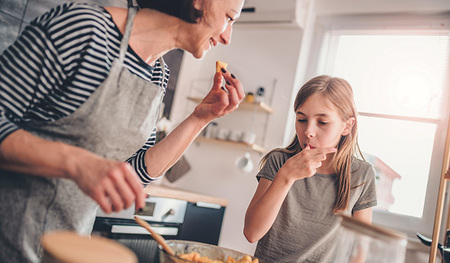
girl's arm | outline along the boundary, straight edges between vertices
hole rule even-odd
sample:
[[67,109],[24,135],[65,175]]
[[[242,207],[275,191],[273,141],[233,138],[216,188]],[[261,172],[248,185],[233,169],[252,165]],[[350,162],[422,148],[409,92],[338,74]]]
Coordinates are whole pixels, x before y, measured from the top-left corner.
[[245,216],[244,234],[247,240],[252,243],[257,241],[263,237],[272,226],[277,216],[283,202],[294,181],[285,180],[281,176],[277,176],[273,181],[263,178],[261,178],[256,191],[250,203]]
[[[193,113],[189,116],[177,127],[162,140],[154,146],[148,149],[145,156],[145,162],[147,167],[147,171],[150,177],[155,178],[159,176],[169,169],[177,161],[200,132],[210,121],[227,114],[231,112],[237,108],[239,103],[243,100],[245,93],[241,85],[240,81],[225,70],[220,73],[215,73],[213,87],[203,100],[195,109]],[[223,76],[227,83],[226,87],[227,91],[223,90],[221,85]]]
[[372,222],[372,208],[366,208],[368,209],[358,210],[360,211],[355,211],[352,216],[355,219],[361,221],[365,223],[371,224]]
[[286,162],[278,171],[273,182],[267,179],[261,178],[255,194],[250,203],[246,213],[244,229],[244,234],[248,241],[252,243],[257,241],[263,237],[272,226],[277,216],[283,202],[292,185],[296,180],[300,180],[304,178],[313,176],[316,172],[318,168],[322,166],[322,162],[327,159],[327,154],[333,153],[337,150],[334,148],[322,148],[310,149],[308,145],[304,150],[290,158]]
[[[361,221],[368,224],[371,224],[372,220],[372,208],[362,209],[364,210],[355,211],[352,216],[352,217],[357,220]],[[358,252],[355,257],[351,259],[350,263],[361,263],[365,262],[366,256],[367,256],[368,244],[362,243],[360,248]]]

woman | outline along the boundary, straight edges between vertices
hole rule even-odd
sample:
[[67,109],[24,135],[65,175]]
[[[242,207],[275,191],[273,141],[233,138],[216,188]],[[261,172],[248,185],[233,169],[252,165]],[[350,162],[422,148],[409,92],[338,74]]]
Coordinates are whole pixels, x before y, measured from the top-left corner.
[[[215,74],[212,89],[190,115],[162,141],[153,147],[155,136],[155,126],[168,78],[168,71],[161,57],[170,50],[180,48],[201,59],[208,50],[219,43],[226,45],[230,43],[232,24],[239,16],[244,0],[174,0],[168,1],[145,0],[137,2],[142,9],[125,9],[83,4],[64,4],[33,20],[16,41],[0,56],[0,248],[0,262],[39,262],[42,254],[40,239],[44,232],[59,229],[74,230],[81,234],[90,234],[98,205],[104,212],[119,211],[135,204],[136,209],[143,208],[145,196],[141,186],[160,176],[175,163],[198,134],[210,121],[233,111],[245,95],[241,84],[233,75],[225,70]],[[221,86],[222,77],[226,80],[226,91]]]

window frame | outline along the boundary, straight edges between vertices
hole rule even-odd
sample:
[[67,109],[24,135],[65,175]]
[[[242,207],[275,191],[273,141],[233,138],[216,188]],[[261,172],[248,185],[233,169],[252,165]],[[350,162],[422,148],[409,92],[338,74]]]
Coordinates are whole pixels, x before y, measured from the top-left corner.
[[[408,34],[412,32],[427,32],[446,31],[450,30],[450,17],[438,14],[430,15],[411,15],[388,14],[384,15],[356,15],[334,16],[317,17],[314,32],[315,37],[312,42],[308,66],[306,73],[307,80],[321,73],[319,67],[325,58],[321,56],[323,44],[327,33],[331,31],[339,31],[348,33],[367,30],[366,34],[376,31],[385,33],[394,32],[398,35],[398,31],[401,30]],[[427,235],[431,237],[433,230],[437,199],[443,163],[446,136],[450,115],[450,74],[446,75],[446,85],[448,88],[444,90],[444,99],[443,108],[444,112],[441,119],[417,118],[406,117],[381,114],[374,117],[393,118],[398,118],[406,120],[431,122],[437,124],[428,178],[422,218],[418,218],[374,209],[373,216],[373,223],[403,232],[410,237],[415,237],[417,232]],[[447,193],[444,206],[444,215],[448,214],[448,207],[449,197]],[[377,114],[360,112],[360,115],[372,117]],[[442,225],[446,224],[445,219],[440,223]],[[447,186],[446,192],[449,192],[450,186]],[[441,226],[441,233],[446,230]]]

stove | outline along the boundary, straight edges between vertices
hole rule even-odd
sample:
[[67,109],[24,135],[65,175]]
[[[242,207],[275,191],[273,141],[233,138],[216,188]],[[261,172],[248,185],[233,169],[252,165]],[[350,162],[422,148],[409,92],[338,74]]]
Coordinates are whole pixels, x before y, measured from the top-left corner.
[[200,202],[194,203],[179,199],[151,196],[145,200],[146,205],[142,212],[136,214],[134,206],[120,212],[107,214],[100,210],[97,214],[93,230],[93,235],[98,235],[112,239],[126,246],[136,253],[140,263],[159,262],[158,251],[158,244],[153,239],[147,230],[138,225],[134,219],[134,215],[138,215],[151,224],[154,230],[168,240],[185,240],[201,242],[216,245],[218,244],[225,207],[215,204]]

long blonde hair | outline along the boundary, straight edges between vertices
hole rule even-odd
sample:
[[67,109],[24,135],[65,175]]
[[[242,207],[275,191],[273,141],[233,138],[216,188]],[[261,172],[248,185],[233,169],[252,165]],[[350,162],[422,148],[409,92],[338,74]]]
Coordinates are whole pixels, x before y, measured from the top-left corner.
[[[352,89],[349,83],[345,80],[340,78],[332,77],[326,75],[322,75],[313,78],[303,85],[297,94],[294,104],[294,112],[310,97],[315,94],[319,93],[327,98],[336,108],[343,121],[347,121],[351,117],[355,117],[355,123],[349,134],[341,137],[340,141],[337,147],[338,150],[334,156],[333,161],[333,167],[338,177],[338,188],[335,206],[332,213],[337,214],[345,210],[348,206],[351,186],[350,187],[351,177],[351,159],[358,153],[362,156],[357,140],[357,123],[356,119],[357,115],[356,107],[354,102]],[[273,152],[283,152],[291,154],[298,154],[302,149],[297,136],[295,134],[292,141],[287,147],[274,149],[265,155],[261,161],[260,168],[264,165],[269,154]]]

